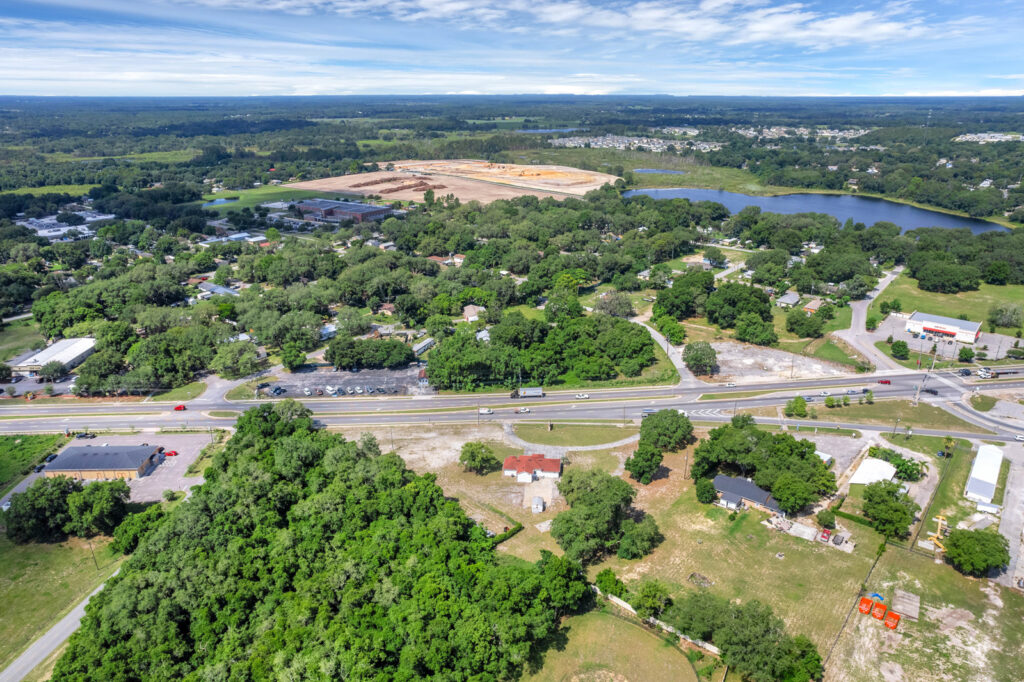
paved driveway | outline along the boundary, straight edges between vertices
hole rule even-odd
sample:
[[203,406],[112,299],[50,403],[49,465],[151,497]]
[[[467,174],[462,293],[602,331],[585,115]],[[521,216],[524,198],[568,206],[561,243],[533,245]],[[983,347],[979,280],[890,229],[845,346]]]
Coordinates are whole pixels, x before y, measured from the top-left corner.
[[1011,559],[1008,569],[997,580],[1004,585],[1010,585],[1015,574],[1024,578],[1024,562],[1021,558],[1024,527],[1024,444],[1009,443],[1003,446],[1003,453],[1011,463],[1010,473],[1007,479],[999,528],[1000,533],[1008,539]]
[[142,438],[134,437],[136,442],[146,442],[164,447],[166,451],[177,451],[179,455],[172,457],[163,456],[160,462],[142,477],[129,482],[132,502],[153,502],[162,500],[164,490],[185,491],[190,487],[202,483],[202,477],[185,477],[188,466],[197,459],[202,449],[211,442],[211,435],[204,433],[188,433],[184,434],[147,434]]

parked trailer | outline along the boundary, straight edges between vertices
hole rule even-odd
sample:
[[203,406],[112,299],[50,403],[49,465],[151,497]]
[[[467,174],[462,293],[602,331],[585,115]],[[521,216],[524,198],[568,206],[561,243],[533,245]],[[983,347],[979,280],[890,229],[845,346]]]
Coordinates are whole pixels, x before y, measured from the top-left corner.
[[511,393],[511,398],[533,398],[544,397],[544,392],[542,387],[528,387],[526,388],[521,388],[517,389]]

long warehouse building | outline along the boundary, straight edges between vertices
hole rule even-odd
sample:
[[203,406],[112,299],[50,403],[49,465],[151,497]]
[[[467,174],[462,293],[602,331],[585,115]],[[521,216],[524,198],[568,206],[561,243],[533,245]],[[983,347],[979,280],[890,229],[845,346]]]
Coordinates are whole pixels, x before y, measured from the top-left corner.
[[11,368],[14,373],[25,376],[34,376],[47,364],[54,361],[60,362],[68,371],[80,364],[94,352],[96,342],[95,338],[80,338],[62,339],[45,348],[25,355],[12,361]]

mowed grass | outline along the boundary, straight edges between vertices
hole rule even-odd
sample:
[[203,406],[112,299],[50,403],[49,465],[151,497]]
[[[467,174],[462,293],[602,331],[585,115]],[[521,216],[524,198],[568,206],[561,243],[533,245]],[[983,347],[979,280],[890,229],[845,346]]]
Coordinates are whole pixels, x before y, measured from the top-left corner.
[[77,156],[63,152],[48,153],[43,155],[49,162],[63,162],[90,161],[108,159],[127,159],[140,162],[170,163],[182,163],[193,160],[200,152],[195,149],[147,152],[110,156],[93,156],[87,157]]
[[93,184],[66,184],[64,185],[51,185],[36,187],[24,187],[11,190],[4,190],[0,193],[41,195],[54,193],[59,194],[65,193],[74,196],[80,196],[86,194],[91,189],[99,185]]
[[613,615],[610,606],[605,610],[597,610],[567,619],[563,626],[567,640],[563,648],[550,647],[542,655],[542,665],[538,671],[529,670],[522,679],[526,682],[589,680],[672,680],[680,682],[696,681],[697,677],[684,653],[672,644],[638,622]]
[[515,432],[517,436],[530,443],[559,446],[592,446],[619,441],[637,434],[639,429],[632,427],[623,427],[607,425],[554,424],[549,432],[547,423],[523,423],[515,425]]
[[731,400],[758,396],[778,392],[774,390],[759,390],[719,393],[713,393],[701,394],[698,398],[699,401],[714,400]]
[[915,435],[908,438],[898,434],[894,436],[890,434],[884,437],[892,444],[911,449],[931,457],[930,466],[939,470],[940,481],[933,495],[929,508],[921,513],[927,512],[922,532],[935,529],[935,524],[930,520],[940,514],[946,516],[950,526],[955,527],[957,522],[969,516],[975,511],[975,504],[967,500],[963,495],[974,457],[969,441],[962,439],[955,439],[952,457],[936,458],[936,453],[945,448],[944,439],[940,437]]
[[859,422],[884,426],[891,429],[899,418],[898,430],[905,431],[907,427],[978,433],[990,433],[980,427],[965,421],[935,406],[923,402],[915,406],[905,400],[891,400],[877,401],[873,404],[852,404],[846,407],[838,407],[830,409],[822,407],[818,410],[819,417],[826,422]]
[[247,207],[251,209],[266,202],[289,201],[296,201],[309,198],[351,198],[355,195],[347,195],[337,192],[324,192],[298,189],[277,185],[267,185],[256,188],[241,190],[228,190],[215,194],[204,195],[201,203],[206,203],[213,200],[238,198],[236,201],[203,208],[224,215],[231,211],[238,211]]
[[805,541],[766,527],[761,522],[767,514],[746,510],[732,518],[730,512],[716,506],[700,504],[696,499],[692,480],[684,476],[685,458],[692,458],[692,448],[683,453],[667,453],[664,463],[669,475],[646,486],[639,486],[635,506],[652,515],[666,539],[649,555],[635,562],[611,557],[587,569],[591,578],[608,566],[626,581],[652,576],[667,584],[676,596],[697,589],[690,576],[697,573],[711,581],[710,591],[727,598],[745,601],[756,599],[768,604],[786,621],[790,634],[806,634],[824,652],[841,627],[846,611],[834,605],[854,600],[872,562],[881,537],[869,528],[854,527],[852,539],[858,547],[849,555],[823,543]]
[[205,391],[207,387],[205,383],[201,381],[196,381],[185,385],[153,394],[150,399],[157,401],[169,401],[174,402],[191,400],[200,396]]
[[114,572],[121,559],[109,547],[109,539],[100,537],[91,540],[99,567],[97,571],[88,543],[75,537],[63,543],[15,545],[4,536],[0,536],[0,668],[5,667],[26,647],[55,623]]
[[273,383],[279,380],[276,375],[274,376],[262,377],[245,383],[230,389],[225,396],[227,400],[251,400],[256,398],[255,392],[256,386],[262,383]]
[[62,435],[54,434],[45,435],[20,435],[0,436],[0,495],[22,478],[22,472],[29,467],[38,464],[47,455],[56,451],[66,440]]
[[42,348],[45,344],[45,339],[39,331],[37,323],[31,318],[12,322],[0,329],[0,360],[5,361],[15,357],[34,348]]
[[[869,305],[869,313],[882,317],[878,309],[881,301],[900,300],[904,312],[916,311],[956,318],[963,316],[968,320],[981,323],[987,332],[987,317],[990,307],[997,303],[1005,303],[1024,304],[1024,285],[1007,285],[1001,286],[981,284],[978,290],[951,294],[945,294],[923,291],[917,288],[917,281],[906,274],[901,274]],[[1017,329],[997,327],[996,332],[1013,335]]]
[[944,563],[935,563],[932,558],[892,547],[880,559],[865,587],[866,593],[879,592],[890,603],[897,588],[921,596],[920,621],[902,620],[895,634],[874,618],[854,612],[832,656],[832,665],[840,674],[835,679],[858,680],[884,680],[878,669],[886,663],[900,665],[903,680],[937,680],[1018,682],[1021,678],[1021,657],[1024,652],[1024,596],[988,581],[966,578]]
[[973,408],[979,411],[986,412],[991,410],[997,402],[996,397],[980,394],[970,397],[970,402]]

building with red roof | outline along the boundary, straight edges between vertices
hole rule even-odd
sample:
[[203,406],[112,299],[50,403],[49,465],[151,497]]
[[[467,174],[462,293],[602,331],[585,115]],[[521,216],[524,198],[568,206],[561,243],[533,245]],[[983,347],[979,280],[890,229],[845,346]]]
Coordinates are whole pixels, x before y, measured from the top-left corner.
[[511,456],[504,459],[503,470],[504,475],[515,477],[518,482],[528,483],[540,478],[560,478],[562,462],[559,458],[549,458],[542,454],[531,454],[529,455]]

